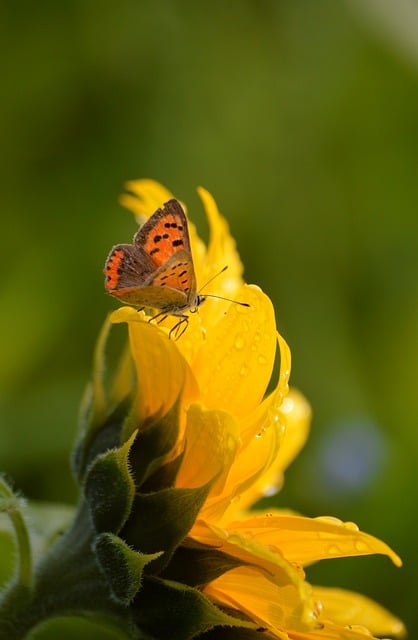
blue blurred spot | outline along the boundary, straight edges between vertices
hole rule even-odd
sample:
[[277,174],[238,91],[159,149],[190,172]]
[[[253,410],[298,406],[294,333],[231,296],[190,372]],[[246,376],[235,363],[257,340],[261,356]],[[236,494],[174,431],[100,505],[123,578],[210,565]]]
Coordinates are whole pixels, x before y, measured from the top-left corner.
[[320,445],[318,456],[318,471],[321,476],[319,480],[322,490],[330,494],[345,494],[346,496],[364,491],[382,472],[387,458],[387,448],[383,433],[373,421],[364,416],[345,418],[332,424],[327,431],[324,439]]

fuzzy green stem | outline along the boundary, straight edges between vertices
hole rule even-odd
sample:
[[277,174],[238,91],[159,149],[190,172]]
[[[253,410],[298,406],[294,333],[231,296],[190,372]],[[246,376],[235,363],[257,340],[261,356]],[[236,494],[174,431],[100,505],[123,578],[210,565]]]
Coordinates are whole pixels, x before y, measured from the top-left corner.
[[14,529],[16,539],[18,563],[17,573],[15,577],[15,583],[25,590],[30,590],[32,583],[32,555],[29,534],[23,515],[20,501],[3,478],[0,478],[0,511],[7,513]]
[[[47,555],[37,567],[32,592],[24,588],[21,581],[12,583],[0,597],[0,640],[21,640],[26,637],[27,633],[46,620],[59,616],[80,616],[92,618],[107,618],[121,628],[127,628],[129,615],[126,610],[112,600],[108,586],[97,564],[92,548],[94,533],[88,511],[85,505],[81,504],[72,525],[50,550]],[[21,567],[20,571],[28,580],[27,567]]]
[[32,586],[32,557],[30,541],[27,528],[21,512],[18,508],[11,508],[8,513],[15,530],[18,552],[19,561],[17,579],[18,583],[23,587],[29,590]]

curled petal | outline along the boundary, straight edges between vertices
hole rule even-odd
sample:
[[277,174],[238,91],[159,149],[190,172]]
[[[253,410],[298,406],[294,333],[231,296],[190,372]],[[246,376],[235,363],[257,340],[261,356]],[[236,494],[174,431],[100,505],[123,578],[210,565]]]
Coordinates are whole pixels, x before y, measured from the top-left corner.
[[247,504],[247,493],[253,496],[252,489],[259,479],[272,463],[275,453],[280,446],[281,428],[279,424],[272,424],[259,438],[255,436],[250,445],[238,453],[231,468],[222,493],[206,504],[203,513],[205,518],[212,522],[218,520],[222,522],[226,519],[231,520],[234,514],[239,513]]
[[264,545],[277,547],[287,560],[304,566],[322,559],[375,554],[387,555],[395,565],[400,566],[402,561],[390,547],[378,539],[368,534],[361,532],[354,523],[344,523],[336,518],[328,517],[309,518],[300,516],[267,516],[257,517],[243,521],[238,521],[228,525],[228,529],[249,537]]
[[[258,475],[236,503],[232,504],[228,512],[228,517],[233,517],[233,509],[236,508],[236,516],[244,517],[243,511],[248,508],[262,498],[275,495],[281,488],[283,483],[284,473],[288,465],[298,452],[305,442],[308,434],[310,421],[310,408],[304,396],[292,388],[278,408],[274,409],[273,402],[270,413],[266,418],[259,432],[259,439],[266,441],[266,435],[269,430],[274,429],[278,432],[275,441],[275,448],[270,448],[271,458],[270,462],[266,454],[264,468],[260,466]],[[248,450],[247,457],[251,459],[254,446],[254,440]],[[288,412],[287,407],[295,408]],[[269,397],[269,401],[274,399]]]
[[270,300],[258,287],[246,285],[239,290],[237,295],[241,301],[248,303],[250,307],[243,307],[236,304],[229,304],[226,309],[226,313],[207,335],[205,340],[191,366],[198,378],[201,392],[201,400],[207,407],[222,409],[236,416],[244,416],[261,402],[270,379],[275,357],[276,343],[274,311]]
[[287,581],[283,575],[283,582],[274,578],[254,567],[248,566],[230,570],[209,584],[204,590],[206,594],[225,605],[235,608],[245,613],[263,627],[267,629],[277,638],[285,640],[289,637],[285,630],[290,628],[300,629],[312,627],[314,623],[316,614],[314,601],[311,594],[310,586],[304,581],[297,584]]
[[311,419],[311,409],[309,404],[303,395],[297,390],[292,388],[281,404],[280,411],[285,423],[285,431],[282,444],[278,453],[275,463],[275,468],[284,472],[298,454],[305,444],[308,436]]
[[341,626],[329,621],[321,622],[318,621],[314,628],[308,631],[296,631],[292,630],[288,631],[288,636],[289,640],[379,640],[373,636],[367,628],[359,625],[355,625]]
[[405,628],[402,622],[383,607],[377,603],[363,595],[353,592],[341,589],[320,587],[314,586],[313,590],[315,598],[320,601],[322,606],[321,617],[340,625],[362,625],[366,627],[374,634],[381,636],[389,635],[402,638],[405,634]]
[[[284,466],[282,466],[284,457],[280,455],[286,440],[296,439],[296,435],[292,436],[292,432],[300,428],[299,440],[303,440],[306,429],[306,424],[291,424],[291,433],[287,434],[287,424],[281,409],[287,397],[290,368],[290,351],[284,339],[278,334],[278,343],[280,351],[280,373],[276,388],[253,412],[243,418],[241,422],[241,437],[243,443],[235,464],[232,469],[228,482],[235,487],[235,495],[239,495],[239,499],[231,502],[225,515],[230,520],[241,515],[244,510],[261,498],[276,493],[282,484]],[[292,399],[295,394],[291,393]]]
[[113,323],[128,322],[131,353],[136,371],[137,385],[135,419],[140,425],[146,420],[160,417],[166,414],[181,394],[186,405],[198,396],[197,384],[190,368],[173,341],[159,328],[142,319],[141,315],[131,307],[121,307],[112,314],[111,319]]
[[130,181],[125,184],[126,189],[132,193],[121,195],[119,200],[122,205],[134,213],[140,223],[142,223],[156,211],[156,210],[173,197],[172,193],[158,182],[150,179],[142,179],[138,180]]
[[198,193],[203,203],[209,223],[210,234],[204,269],[201,275],[208,280],[226,266],[229,268],[217,277],[214,283],[217,294],[229,297],[234,294],[243,284],[242,277],[243,267],[238,253],[236,247],[236,243],[229,230],[229,226],[226,220],[220,213],[214,199],[210,193],[203,188],[199,186]]
[[206,409],[199,404],[193,404],[188,408],[185,435],[185,448],[183,462],[176,480],[176,487],[195,487],[202,486],[218,475],[217,481],[211,489],[210,496],[217,495],[222,489],[230,467],[235,457],[239,444],[239,432],[235,420],[227,412]]

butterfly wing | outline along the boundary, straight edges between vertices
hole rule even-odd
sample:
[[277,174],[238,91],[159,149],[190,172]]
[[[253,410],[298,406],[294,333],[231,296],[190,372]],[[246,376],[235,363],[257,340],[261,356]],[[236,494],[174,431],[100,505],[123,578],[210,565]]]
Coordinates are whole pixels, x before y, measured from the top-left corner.
[[147,255],[142,249],[129,244],[120,244],[113,247],[109,254],[105,264],[104,272],[106,276],[105,286],[109,293],[129,287],[140,286],[144,283],[155,270],[155,267],[149,259]]
[[191,254],[190,242],[186,217],[182,207],[177,200],[173,199],[166,203],[162,209],[158,209],[145,223],[138,231],[134,238],[134,242],[135,246],[144,250],[156,267],[160,267],[164,264],[178,251],[185,251]]
[[154,273],[150,275],[146,283],[148,289],[153,288],[157,288],[164,300],[157,308],[171,313],[176,310],[182,309],[186,309],[195,304],[196,296],[196,286],[195,277],[192,259],[190,253],[186,251],[177,251],[158,269]]
[[158,209],[138,231],[135,236],[133,245],[116,245],[111,251],[105,264],[106,286],[108,292],[122,301],[135,306],[149,306],[170,313],[175,313],[193,306],[196,300],[196,282],[192,258],[186,217],[180,203],[173,199],[166,203],[162,209]]

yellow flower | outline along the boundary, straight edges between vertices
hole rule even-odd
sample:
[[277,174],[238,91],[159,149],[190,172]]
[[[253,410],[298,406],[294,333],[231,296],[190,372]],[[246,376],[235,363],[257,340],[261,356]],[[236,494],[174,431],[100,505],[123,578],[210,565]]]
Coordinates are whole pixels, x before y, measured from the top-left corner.
[[[285,341],[277,332],[274,311],[270,300],[257,286],[245,284],[242,278],[242,265],[226,223],[209,192],[198,188],[209,221],[210,235],[207,249],[189,222],[195,269],[199,288],[211,281],[205,292],[247,303],[248,307],[215,298],[207,298],[196,313],[190,314],[187,330],[176,342],[168,337],[175,318],[168,318],[157,326],[131,307],[122,307],[112,313],[112,323],[128,323],[130,349],[136,372],[135,418],[125,425],[125,439],[130,436],[135,427],[165,415],[181,396],[180,429],[177,445],[171,455],[182,455],[175,481],[176,488],[195,488],[210,484],[208,495],[184,542],[186,546],[200,545],[220,551],[240,562],[201,586],[201,590],[215,603],[246,618],[265,630],[265,637],[300,640],[371,639],[371,634],[401,636],[405,630],[401,622],[377,604],[358,594],[341,590],[311,586],[306,580],[304,567],[321,559],[378,553],[386,555],[399,567],[400,559],[385,543],[360,531],[354,524],[327,517],[307,518],[291,512],[274,509],[267,513],[248,510],[259,498],[276,492],[282,484],[284,471],[305,443],[310,424],[310,406],[299,392],[288,388],[290,369],[290,351]],[[173,195],[151,179],[127,183],[130,194],[122,197],[121,202],[136,214],[141,223]],[[276,381],[271,381],[277,351],[280,359],[280,370]]]

